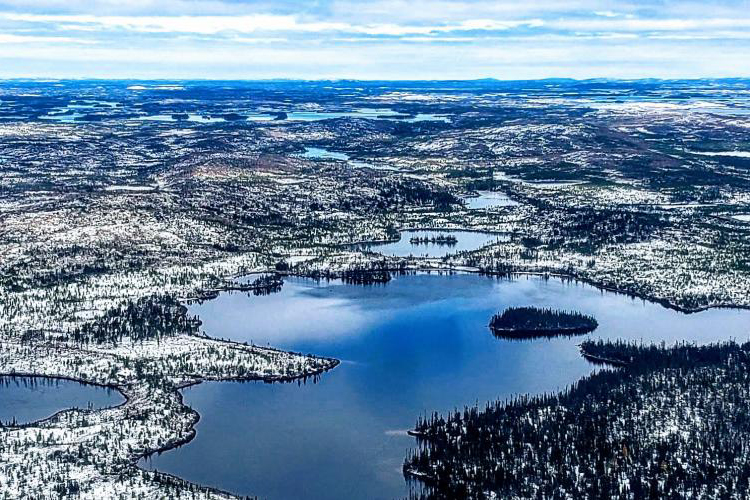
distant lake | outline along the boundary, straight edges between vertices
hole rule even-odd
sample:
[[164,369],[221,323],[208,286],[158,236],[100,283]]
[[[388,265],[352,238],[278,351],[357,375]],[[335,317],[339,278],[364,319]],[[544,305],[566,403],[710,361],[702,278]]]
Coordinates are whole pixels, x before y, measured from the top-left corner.
[[480,191],[477,196],[465,198],[466,207],[471,210],[484,209],[507,206],[517,206],[519,203],[511,199],[503,193],[490,191]]
[[349,155],[345,153],[339,152],[335,152],[327,150],[322,148],[308,147],[302,155],[302,157],[314,159],[325,158],[343,160],[345,161],[349,159]]
[[73,408],[84,409],[96,409],[115,406],[123,402],[124,398],[119,392],[97,386],[83,384],[73,381],[62,379],[50,379],[42,377],[30,377],[0,376],[0,422],[9,423],[15,419],[15,423],[28,423],[48,417],[62,410]]
[[[405,257],[410,255],[422,257],[442,257],[462,251],[475,250],[494,242],[507,240],[507,236],[502,234],[474,231],[428,230],[409,230],[400,232],[400,241],[388,243],[372,243],[357,245],[368,250],[386,255]],[[451,237],[456,239],[455,244],[448,244],[435,242],[419,243],[412,242],[413,238],[432,240],[432,238]]]
[[750,311],[719,309],[689,315],[580,284],[530,277],[511,281],[462,274],[399,276],[386,285],[358,286],[289,278],[279,294],[252,298],[240,293],[223,293],[216,299],[189,308],[203,320],[203,326],[210,335],[342,359],[342,364],[322,376],[318,383],[292,384],[237,383],[204,383],[183,391],[186,403],[201,413],[196,439],[182,447],[141,462],[144,466],[175,474],[191,481],[266,499],[402,499],[409,490],[400,470],[405,455],[417,442],[406,434],[419,416],[527,393],[537,394],[561,389],[596,369],[580,356],[577,345],[584,337],[512,341],[495,339],[487,327],[491,315],[509,306],[533,305],[576,310],[595,316],[601,326],[589,337],[670,342],[685,340],[703,343],[727,339],[748,340]]
[[444,115],[437,115],[433,114],[419,113],[412,115],[403,115],[389,108],[358,108],[350,111],[335,112],[318,110],[308,111],[292,111],[288,112],[287,120],[294,121],[316,121],[321,120],[347,117],[352,118],[375,119],[395,120],[407,122],[411,123],[425,121],[435,121],[450,122],[449,118]]
[[[230,112],[238,114],[239,121],[246,121],[269,122],[276,121],[276,113],[286,112],[286,121],[300,121],[305,122],[341,118],[356,118],[378,120],[391,120],[412,123],[428,121],[450,122],[449,116],[426,113],[418,113],[409,115],[399,113],[389,108],[358,108],[347,111],[303,110],[270,110],[266,112],[235,110]],[[183,121],[203,123],[214,123],[227,121],[219,114],[194,112],[184,113],[188,116],[183,119],[174,118],[173,114],[182,114],[182,110],[176,109],[172,112],[167,112],[159,114],[143,115],[133,119],[135,121],[153,121],[172,122]],[[87,105],[70,105],[57,109],[46,115],[40,116],[40,119],[72,123],[84,116],[84,112],[106,112],[106,108],[97,107],[93,104]]]
[[398,170],[397,168],[386,165],[381,165],[359,160],[352,160],[347,153],[331,151],[325,148],[307,147],[301,156],[305,158],[314,159],[334,159],[347,161],[352,167],[359,168],[369,168],[377,170]]

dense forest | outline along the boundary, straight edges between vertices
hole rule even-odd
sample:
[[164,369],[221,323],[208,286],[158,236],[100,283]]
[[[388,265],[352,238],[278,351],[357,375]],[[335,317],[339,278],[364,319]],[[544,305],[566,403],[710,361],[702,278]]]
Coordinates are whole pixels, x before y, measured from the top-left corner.
[[249,284],[249,289],[254,296],[262,296],[280,292],[283,285],[283,280],[276,274],[270,274],[268,275],[264,275],[257,278]]
[[[159,339],[180,334],[197,334],[200,324],[198,319],[187,314],[187,309],[179,303],[177,299],[167,295],[159,296],[155,295],[128,302],[120,307],[111,309],[102,317],[91,323],[85,323],[75,328],[69,336],[71,340],[81,344],[96,343],[118,344],[126,340],[133,342],[140,342],[153,339]],[[68,336],[64,335],[59,340],[67,340]]]
[[407,267],[403,261],[396,266],[390,266],[386,260],[379,260],[366,263],[354,264],[350,265],[346,268],[338,271],[324,270],[311,270],[300,274],[307,277],[318,280],[330,280],[339,279],[348,284],[367,285],[388,283],[392,278],[392,274],[405,274]]
[[532,307],[511,307],[506,309],[501,313],[493,316],[489,325],[494,334],[499,337],[530,338],[543,336],[572,335],[588,333],[597,328],[598,324],[595,318],[573,311],[560,311],[530,306]]
[[421,479],[427,487],[411,496],[418,498],[609,498],[626,499],[663,498],[747,498],[750,493],[750,344],[726,343],[700,347],[686,344],[669,347],[593,341],[582,344],[585,353],[626,362],[622,369],[606,369],[585,378],[558,395],[522,396],[490,404],[483,410],[470,407],[443,417],[436,414],[418,422],[413,433],[419,440],[419,448],[408,456],[403,467],[406,477]]

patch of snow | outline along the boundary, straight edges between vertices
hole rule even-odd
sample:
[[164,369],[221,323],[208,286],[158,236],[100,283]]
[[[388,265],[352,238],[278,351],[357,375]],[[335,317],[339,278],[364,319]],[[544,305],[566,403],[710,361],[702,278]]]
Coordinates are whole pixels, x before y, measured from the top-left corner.
[[687,151],[688,153],[697,155],[706,156],[723,156],[745,158],[750,158],[750,151],[735,151],[713,152],[707,152]]

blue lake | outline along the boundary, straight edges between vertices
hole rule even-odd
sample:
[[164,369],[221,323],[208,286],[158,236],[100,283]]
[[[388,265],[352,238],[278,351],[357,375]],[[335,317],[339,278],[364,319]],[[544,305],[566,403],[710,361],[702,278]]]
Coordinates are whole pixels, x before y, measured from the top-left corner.
[[463,274],[399,276],[386,285],[357,286],[289,278],[279,294],[254,298],[241,293],[222,293],[217,299],[189,307],[203,320],[206,332],[215,336],[339,358],[343,363],[321,377],[316,384],[204,383],[184,391],[185,402],[201,414],[195,439],[183,447],[143,461],[142,465],[236,493],[270,499],[384,499],[404,497],[409,490],[401,472],[402,461],[415,441],[405,433],[421,415],[435,411],[444,412],[521,393],[540,393],[559,390],[596,369],[580,357],[577,346],[583,337],[512,341],[495,339],[487,327],[490,316],[508,306],[533,305],[575,310],[594,315],[601,325],[590,337],[672,342],[683,339],[702,343],[732,338],[749,339],[750,311],[714,310],[689,315],[580,284],[531,277],[508,281]]
[[96,409],[115,406],[123,402],[124,398],[119,392],[109,389],[62,379],[49,379],[41,377],[28,377],[0,376],[0,422],[7,423],[28,423],[48,417],[62,410],[73,408],[84,409]]
[[377,170],[389,170],[393,171],[399,169],[385,164],[372,163],[372,162],[351,159],[347,153],[331,151],[323,148],[310,147],[306,147],[305,152],[301,155],[303,158],[314,159],[334,159],[347,161],[349,165],[355,168],[369,168]]

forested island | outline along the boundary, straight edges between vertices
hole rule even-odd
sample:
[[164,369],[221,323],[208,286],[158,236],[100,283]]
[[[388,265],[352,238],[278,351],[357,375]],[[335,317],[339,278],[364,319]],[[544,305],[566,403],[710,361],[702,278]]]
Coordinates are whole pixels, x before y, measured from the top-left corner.
[[410,238],[410,244],[415,245],[422,245],[433,244],[441,246],[445,245],[448,246],[455,246],[458,240],[455,236],[451,235],[437,235],[439,236],[425,237],[414,237]]
[[605,370],[586,377],[562,393],[532,397],[522,396],[489,404],[484,410],[474,407],[445,416],[436,415],[418,421],[413,435],[418,436],[420,447],[405,459],[404,474],[426,482],[427,490],[413,494],[412,498],[607,498],[630,499],[655,498],[746,498],[750,491],[750,355],[750,343],[740,345],[732,342],[699,347],[683,343],[672,347],[588,341],[581,348],[596,357],[616,359],[623,369]]
[[563,335],[575,335],[588,333],[596,329],[598,325],[596,318],[573,311],[561,311],[531,306],[532,307],[511,307],[506,309],[500,314],[493,315],[489,327],[496,336],[506,338],[530,338]]

